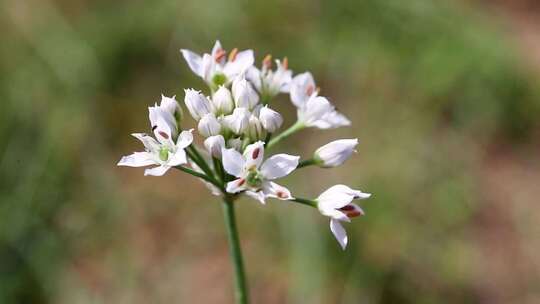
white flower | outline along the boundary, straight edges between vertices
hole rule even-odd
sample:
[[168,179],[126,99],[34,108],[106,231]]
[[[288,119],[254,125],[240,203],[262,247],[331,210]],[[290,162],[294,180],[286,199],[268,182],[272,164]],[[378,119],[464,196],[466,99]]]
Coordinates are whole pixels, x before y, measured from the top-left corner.
[[236,106],[237,107],[241,107],[251,109],[259,102],[259,96],[250,83],[243,77],[238,77],[240,78],[235,79],[232,85],[232,93]]
[[192,117],[196,120],[200,120],[205,114],[212,113],[212,107],[209,101],[201,92],[191,89],[185,89],[185,97],[184,101]]
[[192,71],[197,75],[205,80],[212,88],[216,88],[220,85],[228,84],[232,80],[239,75],[244,73],[254,64],[254,56],[252,50],[239,51],[236,49],[232,50],[227,59],[226,52],[222,47],[219,41],[216,42],[210,54],[199,55],[189,50],[182,49],[181,52]]
[[235,105],[230,91],[224,86],[220,86],[213,96],[211,100],[217,115],[225,114],[224,115],[230,114],[233,110]]
[[225,126],[231,130],[236,134],[240,135],[246,131],[249,125],[249,119],[251,115],[248,109],[242,108],[236,108],[231,115],[228,115],[223,118],[223,122]]
[[342,164],[351,156],[353,152],[356,152],[355,148],[358,143],[358,139],[342,139],[333,141],[319,148],[315,151],[314,156],[315,160],[323,167],[334,167],[338,166]]
[[277,112],[265,106],[260,109],[259,118],[259,119],[264,128],[269,132],[274,132],[278,129],[279,129],[283,122],[283,119],[281,115]]
[[[182,131],[178,137],[176,144],[172,141],[170,132],[162,134],[164,136],[158,138],[159,142],[150,136],[140,133],[131,134],[141,141],[145,147],[145,152],[135,152],[131,155],[125,156],[119,161],[117,165],[122,166],[138,167],[154,165],[158,165],[158,166],[150,169],[146,169],[144,175],[162,176],[164,174],[172,167],[187,163],[186,152],[183,150],[193,142],[192,130],[188,131]],[[158,119],[160,125],[164,123],[163,119]]]
[[221,135],[215,135],[209,137],[205,139],[204,144],[204,145],[207,150],[212,156],[217,158],[221,158],[221,152],[225,147],[225,141],[223,136]]
[[230,193],[237,193],[242,191],[264,204],[267,197],[271,197],[286,200],[292,199],[290,191],[286,188],[270,181],[285,176],[292,172],[298,166],[299,157],[285,154],[278,154],[271,157],[263,163],[264,151],[264,142],[260,141],[246,147],[243,155],[233,149],[224,149],[222,152],[223,165],[226,172],[238,178],[228,183],[226,189]]
[[334,107],[325,97],[317,96],[314,93],[305,103],[305,104],[297,109],[298,121],[309,127],[315,127],[321,129],[330,129],[350,125],[350,121],[342,114],[336,111]]
[[327,129],[350,125],[350,121],[342,114],[336,111],[335,107],[324,97],[318,96],[318,89],[311,73],[305,72],[294,77],[290,87],[290,99],[297,108],[298,116],[299,121],[304,123],[305,126],[310,127],[315,127],[321,129]]
[[335,185],[323,192],[316,200],[318,208],[321,214],[331,218],[330,224],[330,228],[335,237],[343,249],[345,249],[348,242],[348,238],[346,232],[341,223],[343,221],[350,222],[350,219],[364,214],[363,210],[358,205],[351,203],[353,199],[364,199],[369,198],[371,194],[361,192],[360,190],[355,190],[343,185]]
[[198,124],[198,129],[199,133],[205,137],[208,137],[220,134],[221,129],[221,125],[218,121],[213,113],[208,113],[203,116],[200,120]]
[[[181,110],[174,96],[170,98],[163,95],[159,107],[156,103],[154,106],[148,108],[149,112],[149,118],[153,132],[158,139],[162,138],[163,132],[170,132],[171,137],[175,139],[178,134],[178,123],[180,119],[181,115]],[[159,119],[163,119],[163,124],[158,124]],[[167,129],[163,129],[164,126]]]
[[288,93],[290,84],[292,80],[292,71],[288,69],[288,62],[287,58],[284,58],[283,63],[278,60],[276,62],[277,67],[275,71],[271,71],[271,56],[268,55],[264,58],[261,70],[260,70],[253,66],[247,71],[246,76],[248,79],[262,95],[272,97],[280,93]]

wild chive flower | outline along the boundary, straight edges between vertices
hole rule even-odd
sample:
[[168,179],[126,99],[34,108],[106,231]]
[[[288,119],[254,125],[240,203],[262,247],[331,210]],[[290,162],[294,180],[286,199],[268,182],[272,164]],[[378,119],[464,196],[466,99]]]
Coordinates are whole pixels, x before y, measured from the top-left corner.
[[264,152],[264,142],[259,141],[246,147],[243,155],[233,149],[225,149],[222,151],[223,165],[226,172],[236,177],[236,179],[228,183],[226,189],[230,193],[237,193],[246,190],[246,194],[256,199],[264,204],[267,197],[271,197],[286,200],[292,199],[290,191],[284,187],[270,181],[272,180],[283,177],[291,173],[297,166],[299,161],[299,157],[286,154],[278,154],[271,157],[263,162]]
[[244,73],[253,65],[254,61],[253,51],[251,50],[238,51],[238,49],[233,49],[228,56],[226,51],[222,47],[220,42],[216,41],[210,55],[206,53],[201,56],[189,50],[184,49],[180,50],[184,58],[193,72],[204,80],[211,88],[216,89],[221,85],[226,85],[228,84],[239,75]]
[[253,84],[259,93],[266,99],[270,99],[280,93],[289,93],[289,89],[292,78],[292,71],[288,67],[288,60],[285,56],[284,61],[276,60],[276,71],[272,70],[272,55],[267,55],[264,59],[260,70],[253,66],[247,71],[246,76]]
[[322,167],[328,168],[332,167],[336,167],[342,164],[355,152],[356,152],[355,148],[358,143],[358,139],[342,139],[333,141],[317,149],[314,154],[314,159],[316,163]]
[[[193,143],[192,130],[182,131],[180,125],[183,119],[181,107],[173,97],[162,96],[160,104],[149,107],[149,117],[154,137],[140,133],[131,134],[143,143],[145,151],[122,157],[117,165],[135,167],[156,166],[145,170],[145,175],[161,176],[172,167],[194,176],[203,182],[213,195],[220,196],[223,203],[237,278],[243,278],[240,251],[234,223],[234,201],[244,194],[264,204],[268,198],[286,200],[318,208],[321,214],[330,217],[330,229],[344,250],[349,240],[341,223],[363,214],[361,207],[351,203],[355,199],[365,199],[371,195],[342,185],[333,186],[314,199],[307,199],[292,195],[289,189],[274,182],[274,180],[291,174],[295,169],[310,165],[316,165],[327,168],[339,166],[349,158],[355,150],[358,139],[342,139],[331,142],[317,149],[312,157],[300,162],[300,157],[286,154],[276,154],[264,160],[264,153],[286,138],[307,127],[327,129],[350,125],[350,121],[336,109],[326,97],[321,96],[311,73],[307,72],[294,76],[286,58],[282,61],[276,60],[276,69],[272,71],[271,56],[265,56],[260,70],[253,66],[254,56],[251,50],[239,52],[234,48],[228,55],[217,40],[210,54],[199,55],[189,50],[180,50],[191,70],[205,81],[209,88],[209,97],[195,89],[185,89],[184,104],[197,125],[198,132],[203,138],[203,150]],[[287,93],[297,112],[297,121],[282,132],[278,132],[283,123],[283,116],[268,105],[278,93]],[[237,289],[240,301],[244,303],[246,298],[245,287],[242,279],[237,279]]]
[[343,249],[345,249],[348,242],[348,238],[346,232],[341,223],[342,222],[350,222],[352,218],[364,215],[364,211],[357,205],[351,202],[355,199],[364,199],[368,198],[372,195],[359,190],[355,190],[343,185],[335,185],[323,192],[316,200],[318,208],[321,214],[331,218],[330,224],[330,228],[335,237]]

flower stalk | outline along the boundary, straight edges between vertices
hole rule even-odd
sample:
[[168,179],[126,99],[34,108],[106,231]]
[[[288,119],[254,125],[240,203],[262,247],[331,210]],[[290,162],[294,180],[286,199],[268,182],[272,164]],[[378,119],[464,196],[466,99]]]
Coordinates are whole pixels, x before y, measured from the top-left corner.
[[229,194],[223,198],[222,206],[226,228],[229,246],[229,251],[234,270],[235,294],[236,304],[246,304],[249,302],[247,284],[242,254],[236,221],[233,200]]
[[299,131],[304,128],[305,128],[305,126],[302,122],[298,121],[290,127],[289,128],[278,135],[277,135],[270,140],[267,145],[267,148],[270,148],[278,143],[284,139]]

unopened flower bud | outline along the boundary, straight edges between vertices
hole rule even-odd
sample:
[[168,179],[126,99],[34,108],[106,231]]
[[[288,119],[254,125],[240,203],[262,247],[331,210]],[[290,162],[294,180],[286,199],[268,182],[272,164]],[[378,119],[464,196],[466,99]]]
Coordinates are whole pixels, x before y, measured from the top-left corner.
[[263,140],[266,135],[266,133],[260,121],[256,116],[252,115],[251,115],[249,119],[249,125],[247,129],[247,134],[253,141],[262,140]]
[[232,92],[235,102],[236,106],[240,108],[241,107],[249,109],[253,108],[257,104],[259,100],[259,96],[255,90],[252,86],[246,79],[242,77],[235,80],[232,85]]
[[187,89],[185,92],[185,103],[191,115],[195,120],[199,120],[204,115],[212,112],[212,108],[210,103],[204,95],[198,91],[191,89]]
[[212,101],[215,111],[216,109],[217,114],[225,114],[225,115],[229,114],[233,111],[234,107],[234,102],[230,91],[224,86],[220,86],[219,88],[214,94],[211,101]]
[[225,116],[223,120],[226,126],[236,134],[241,134],[245,132],[248,127],[251,114],[247,109],[243,108],[236,108],[231,115]]
[[214,135],[216,136],[211,136],[206,139],[205,138],[204,145],[207,150],[212,156],[217,158],[221,158],[221,150],[225,147],[225,143],[224,139],[222,135]]
[[205,137],[208,137],[220,134],[221,129],[221,125],[220,124],[213,113],[208,113],[203,116],[200,120],[198,124],[198,129],[199,133]]
[[281,115],[277,112],[265,106],[266,107],[261,108],[260,111],[259,115],[259,119],[263,127],[269,132],[274,132],[278,129],[279,129],[283,122],[283,119]]
[[176,121],[177,125],[180,125],[181,121],[183,117],[183,112],[180,106],[177,101],[176,102],[175,96],[171,97],[167,97],[162,94],[162,96],[160,106],[161,107],[165,109],[173,115]]
[[317,149],[314,154],[314,158],[321,167],[334,167],[338,166],[342,164],[350,157],[352,153],[356,151],[355,148],[358,143],[358,139],[341,139],[329,143]]

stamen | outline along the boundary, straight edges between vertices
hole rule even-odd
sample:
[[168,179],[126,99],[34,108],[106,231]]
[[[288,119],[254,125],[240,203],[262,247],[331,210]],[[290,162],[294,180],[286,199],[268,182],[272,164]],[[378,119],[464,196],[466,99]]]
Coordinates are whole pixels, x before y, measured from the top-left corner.
[[259,157],[260,150],[261,149],[257,148],[252,152],[252,157],[253,159],[257,159],[258,155]]
[[267,68],[270,69],[272,65],[271,59],[272,61],[272,55],[269,54],[265,56],[262,62],[262,65]]
[[226,54],[226,51],[222,49],[218,49],[215,54],[214,57],[215,61],[219,63],[224,57],[225,59]]
[[169,139],[169,138],[168,134],[163,131],[158,131],[158,134],[165,138],[165,139]]
[[238,51],[238,50],[239,49],[235,48],[230,52],[228,60],[231,62],[235,61]]
[[288,68],[288,59],[289,58],[285,57],[283,59],[282,65],[285,70],[289,69]]

